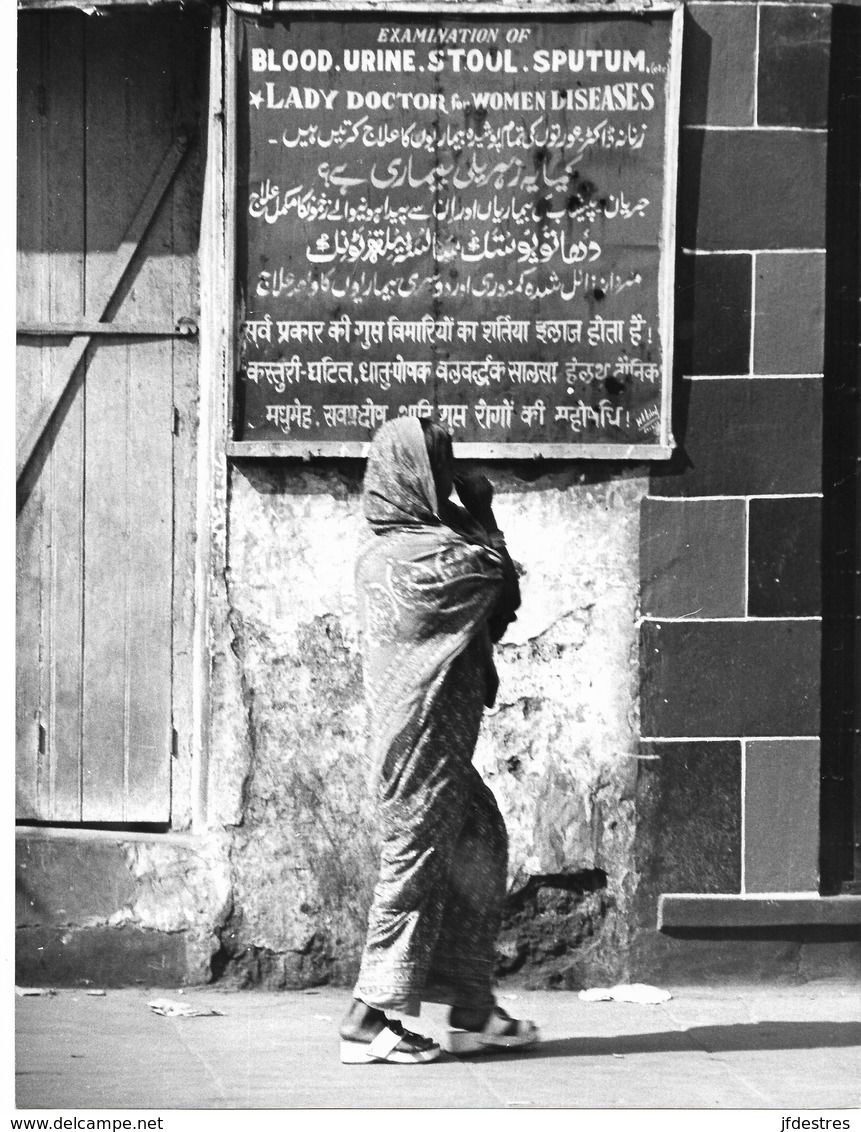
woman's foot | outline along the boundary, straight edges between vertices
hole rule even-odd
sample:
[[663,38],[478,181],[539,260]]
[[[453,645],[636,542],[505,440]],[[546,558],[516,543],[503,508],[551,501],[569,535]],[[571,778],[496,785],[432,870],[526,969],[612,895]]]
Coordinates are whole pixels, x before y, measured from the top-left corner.
[[358,999],[354,999],[339,1028],[342,1062],[354,1064],[382,1061],[404,1064],[420,1063],[433,1060],[439,1056],[440,1046],[433,1040],[406,1030],[398,1020],[389,1019],[383,1011],[369,1006]]
[[444,1048],[449,1052],[461,1055],[495,1049],[521,1048],[534,1044],[538,1039],[540,1032],[532,1021],[513,1019],[497,1005],[489,1010],[478,1011],[460,1007],[452,1007],[449,1017],[450,1030],[443,1040]]
[[370,1042],[384,1028],[387,1023],[386,1015],[380,1010],[369,1006],[359,999],[354,998],[339,1027],[339,1034],[342,1039],[347,1040]]
[[453,1006],[450,1011],[448,1020],[450,1028],[474,1031],[481,1031],[495,1008],[477,1010],[465,1007]]

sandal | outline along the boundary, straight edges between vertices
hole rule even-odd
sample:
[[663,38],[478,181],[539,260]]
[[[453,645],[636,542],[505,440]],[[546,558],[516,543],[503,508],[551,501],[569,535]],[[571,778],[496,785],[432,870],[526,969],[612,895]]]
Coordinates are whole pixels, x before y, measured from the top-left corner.
[[[386,1025],[370,1042],[342,1039],[340,1049],[341,1062],[345,1064],[363,1064],[377,1062],[386,1062],[400,1064],[415,1064],[433,1061],[440,1056],[440,1046],[432,1040],[406,1030],[399,1021],[386,1018]],[[402,1049],[395,1048],[403,1043],[408,1048]]]
[[501,1007],[495,1006],[491,1011],[481,1031],[473,1031],[456,1028],[450,1028],[443,1039],[443,1048],[450,1053],[460,1055],[475,1053],[488,1050],[522,1048],[533,1044],[539,1040],[539,1030],[532,1021],[512,1019]]

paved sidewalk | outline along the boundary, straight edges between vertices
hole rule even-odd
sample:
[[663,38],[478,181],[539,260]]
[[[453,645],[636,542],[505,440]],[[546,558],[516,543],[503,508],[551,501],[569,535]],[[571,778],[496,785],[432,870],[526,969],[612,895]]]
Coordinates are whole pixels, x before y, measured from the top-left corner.
[[[416,1066],[342,1066],[338,1059],[337,1023],[350,998],[346,990],[322,988],[319,992],[220,992],[212,988],[177,991],[110,990],[100,999],[79,990],[58,990],[54,997],[17,998],[17,1105],[21,1108],[99,1109],[482,1108],[744,1108],[821,1109],[857,1108],[861,1099],[861,991],[856,984],[828,982],[789,987],[672,988],[673,1000],[661,1005],[582,1002],[574,992],[503,992],[499,1001],[510,1013],[539,1021],[543,1041],[531,1051],[459,1060],[443,1054],[437,1062]],[[160,996],[224,1011],[226,1016],[178,1019],[156,1016],[146,1002]],[[428,1007],[414,1027],[438,1035],[444,1027],[444,1008]]]

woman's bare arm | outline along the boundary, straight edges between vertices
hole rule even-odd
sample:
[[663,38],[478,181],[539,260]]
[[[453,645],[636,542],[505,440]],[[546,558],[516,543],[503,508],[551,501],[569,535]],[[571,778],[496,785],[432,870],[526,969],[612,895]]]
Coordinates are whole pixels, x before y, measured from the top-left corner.
[[491,544],[500,556],[503,564],[503,584],[495,605],[487,620],[492,639],[498,642],[510,622],[516,619],[516,611],[522,603],[517,573],[492,509],[493,488],[486,476],[474,475],[455,475],[455,487],[464,507],[484,528],[490,537]]

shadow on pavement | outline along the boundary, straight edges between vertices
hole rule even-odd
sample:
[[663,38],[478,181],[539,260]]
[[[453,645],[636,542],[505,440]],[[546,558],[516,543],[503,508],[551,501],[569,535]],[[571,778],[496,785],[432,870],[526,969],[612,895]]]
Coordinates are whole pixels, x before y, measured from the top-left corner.
[[687,1029],[605,1037],[581,1036],[543,1041],[531,1049],[510,1053],[496,1052],[479,1055],[482,1062],[510,1059],[514,1056],[534,1058],[620,1055],[689,1052],[693,1048],[707,1053],[750,1052],[861,1046],[861,1022],[769,1021],[768,1022],[692,1027]]

